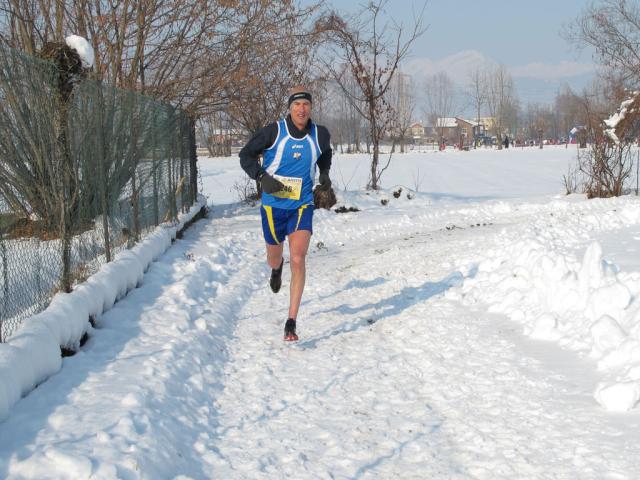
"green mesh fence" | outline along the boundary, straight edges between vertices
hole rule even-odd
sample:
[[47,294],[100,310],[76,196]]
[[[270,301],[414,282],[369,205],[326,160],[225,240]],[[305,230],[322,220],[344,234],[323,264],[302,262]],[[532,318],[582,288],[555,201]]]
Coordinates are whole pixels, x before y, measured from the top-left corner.
[[190,117],[166,103],[86,79],[74,79],[72,95],[60,95],[58,73],[54,64],[29,57],[10,49],[0,47],[0,341],[5,341],[26,318],[44,309],[57,291],[67,291],[96,271],[123,249],[129,248],[160,223],[176,221],[178,213],[187,210],[195,200],[196,176],[193,152],[195,147]]

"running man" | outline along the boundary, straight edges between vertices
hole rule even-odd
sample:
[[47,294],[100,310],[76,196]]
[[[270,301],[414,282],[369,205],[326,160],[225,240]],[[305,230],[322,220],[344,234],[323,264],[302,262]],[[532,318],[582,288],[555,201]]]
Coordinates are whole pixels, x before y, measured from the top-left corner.
[[331,165],[332,154],[329,131],[324,127],[311,122],[312,96],[304,87],[295,87],[290,93],[288,104],[289,113],[285,118],[266,126],[256,133],[240,151],[240,164],[249,177],[260,182],[262,193],[261,213],[263,234],[266,242],[267,262],[271,269],[270,286],[274,294],[280,290],[284,262],[283,251],[284,240],[288,237],[291,274],[289,311],[284,330],[284,341],[297,341],[296,321],[305,283],[306,271],[305,262],[312,232],[313,206],[313,189],[317,166],[320,188],[327,190],[331,187],[329,172]]

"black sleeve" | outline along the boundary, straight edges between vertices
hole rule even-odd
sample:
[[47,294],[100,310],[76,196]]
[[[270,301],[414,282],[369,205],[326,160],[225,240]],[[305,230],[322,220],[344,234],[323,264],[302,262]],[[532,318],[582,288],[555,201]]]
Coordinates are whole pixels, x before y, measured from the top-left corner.
[[259,160],[260,155],[275,142],[278,132],[278,128],[277,123],[271,123],[257,132],[244,146],[239,153],[240,165],[250,178],[255,179],[262,170]]
[[326,127],[318,125],[318,142],[322,153],[317,161],[317,165],[320,171],[329,171],[331,166],[332,160],[332,150],[330,140],[330,135],[328,130]]

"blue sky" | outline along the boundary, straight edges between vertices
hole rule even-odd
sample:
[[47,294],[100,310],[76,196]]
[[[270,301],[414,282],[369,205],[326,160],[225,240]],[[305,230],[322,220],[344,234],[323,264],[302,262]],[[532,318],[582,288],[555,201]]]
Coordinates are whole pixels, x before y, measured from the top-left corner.
[[[476,49],[498,62],[509,66],[535,62],[554,63],[562,61],[576,60],[577,54],[559,34],[564,24],[573,22],[588,3],[584,0],[485,0],[481,1],[469,0],[429,0],[425,13],[425,23],[430,25],[416,45],[415,54],[430,57],[441,57],[450,55],[463,50]],[[393,16],[408,22],[411,17],[411,1],[389,0],[386,8]],[[589,51],[580,55],[581,61],[591,62]],[[343,2],[334,2],[335,6]]]
[[[566,25],[573,22],[590,2],[586,0],[428,0],[423,21],[428,27],[425,33],[415,42],[404,68],[417,77],[423,76],[445,70],[461,85],[467,82],[468,71],[477,65],[488,63],[506,65],[515,81],[522,103],[532,102],[549,103],[562,84],[567,83],[577,92],[589,84],[594,74],[592,50],[580,51],[561,37],[561,32]],[[385,7],[387,16],[401,22],[408,28],[412,22],[412,10],[420,8],[424,2],[417,0],[388,0]],[[359,10],[365,2],[352,2],[345,0],[328,0],[327,4],[341,12],[352,13]]]

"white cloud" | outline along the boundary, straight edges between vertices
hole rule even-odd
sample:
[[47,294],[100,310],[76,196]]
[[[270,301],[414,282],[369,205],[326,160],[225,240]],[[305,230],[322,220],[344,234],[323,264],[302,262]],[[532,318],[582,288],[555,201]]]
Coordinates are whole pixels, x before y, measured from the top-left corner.
[[[438,60],[434,60],[427,58],[413,58],[404,63],[402,70],[419,79],[443,71],[447,73],[456,83],[463,84],[467,83],[471,72],[479,68],[495,66],[499,63],[476,50],[464,50]],[[594,72],[595,68],[593,64],[564,61],[555,64],[536,62],[518,66],[506,66],[514,78],[529,78],[548,81],[565,79]]]
[[436,61],[426,58],[414,58],[406,62],[403,66],[403,71],[413,75],[417,78],[422,78],[444,71],[455,81],[459,83],[466,83],[470,72],[478,68],[484,67],[488,65],[495,65],[495,62],[489,59],[480,52],[475,50],[465,50]]
[[569,78],[594,72],[595,66],[592,64],[581,63],[569,61],[563,61],[556,64],[534,63],[530,63],[522,66],[508,67],[513,77],[523,77],[534,78],[544,80],[551,80]]

